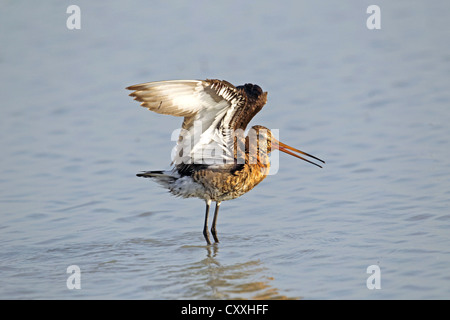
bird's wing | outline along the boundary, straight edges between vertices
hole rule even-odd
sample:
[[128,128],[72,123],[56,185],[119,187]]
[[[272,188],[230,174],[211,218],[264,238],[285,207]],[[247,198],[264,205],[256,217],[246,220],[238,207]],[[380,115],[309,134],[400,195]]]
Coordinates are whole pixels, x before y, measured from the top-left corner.
[[235,112],[245,104],[247,98],[245,92],[238,89],[228,82],[219,80],[173,80],[145,83],[131,86],[126,89],[134,91],[129,95],[142,104],[140,105],[158,113],[185,117],[177,144],[172,155],[174,164],[222,164],[233,160],[233,142],[230,125]]

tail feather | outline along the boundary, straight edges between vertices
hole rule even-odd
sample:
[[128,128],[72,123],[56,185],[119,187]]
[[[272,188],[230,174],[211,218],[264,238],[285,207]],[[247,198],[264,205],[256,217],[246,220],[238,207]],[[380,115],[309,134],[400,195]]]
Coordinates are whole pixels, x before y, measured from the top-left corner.
[[137,174],[135,174],[139,177],[146,178],[152,178],[156,180],[158,182],[163,184],[172,183],[179,178],[170,171],[159,170],[157,171],[144,171]]
[[178,178],[171,173],[173,172],[167,171],[145,171],[147,172],[142,172],[137,174],[138,177],[151,178],[153,178],[155,182],[156,182],[166,188],[170,188],[174,183],[177,179]]
[[165,176],[170,177],[163,172],[165,171],[145,171],[147,172],[143,172],[136,174],[136,176],[141,177],[148,178],[157,177],[161,177]]

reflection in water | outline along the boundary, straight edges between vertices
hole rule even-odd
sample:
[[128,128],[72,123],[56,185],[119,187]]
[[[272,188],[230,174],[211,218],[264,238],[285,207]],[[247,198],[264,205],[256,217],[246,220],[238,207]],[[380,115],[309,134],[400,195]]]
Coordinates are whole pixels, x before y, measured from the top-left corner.
[[283,300],[288,299],[299,299],[296,297],[288,297],[279,293],[278,289],[271,286],[272,277],[269,277],[263,274],[267,271],[259,260],[254,260],[226,265],[222,264],[218,258],[219,247],[217,245],[205,246],[206,252],[206,257],[198,262],[185,267],[190,270],[196,270],[195,274],[204,281],[193,288],[192,294],[192,298],[205,299],[279,299]]

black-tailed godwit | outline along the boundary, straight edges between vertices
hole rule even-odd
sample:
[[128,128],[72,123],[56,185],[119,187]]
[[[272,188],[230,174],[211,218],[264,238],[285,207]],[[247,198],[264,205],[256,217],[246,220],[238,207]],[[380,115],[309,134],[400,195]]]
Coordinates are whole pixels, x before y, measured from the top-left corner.
[[195,197],[205,200],[206,208],[203,233],[207,243],[211,244],[208,229],[208,219],[211,202],[215,200],[216,204],[211,231],[215,242],[219,242],[216,227],[218,213],[221,202],[237,198],[251,190],[268,175],[270,166],[269,155],[272,149],[276,149],[321,167],[320,165],[302,157],[301,154],[324,163],[321,159],[277,141],[270,130],[262,126],[253,126],[246,137],[243,132],[252,118],[260,111],[267,101],[267,94],[258,85],[248,84],[236,87],[226,81],[208,80],[175,80],[144,83],[127,87],[133,91],[130,95],[144,107],[158,113],[184,117],[177,144],[173,152],[171,169],[160,171],[150,171],[138,173],[139,177],[151,178],[169,190],[173,194],[184,198]]

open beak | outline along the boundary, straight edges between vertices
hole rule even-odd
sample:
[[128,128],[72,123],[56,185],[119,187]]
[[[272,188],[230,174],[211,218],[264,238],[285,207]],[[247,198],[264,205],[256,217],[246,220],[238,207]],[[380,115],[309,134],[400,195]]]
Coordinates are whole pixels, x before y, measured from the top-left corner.
[[303,157],[295,153],[298,153],[314,159],[319,161],[323,163],[325,163],[326,162],[314,156],[289,146],[273,138],[272,139],[272,148],[277,149],[283,152],[303,160],[319,167],[322,168],[322,166]]

